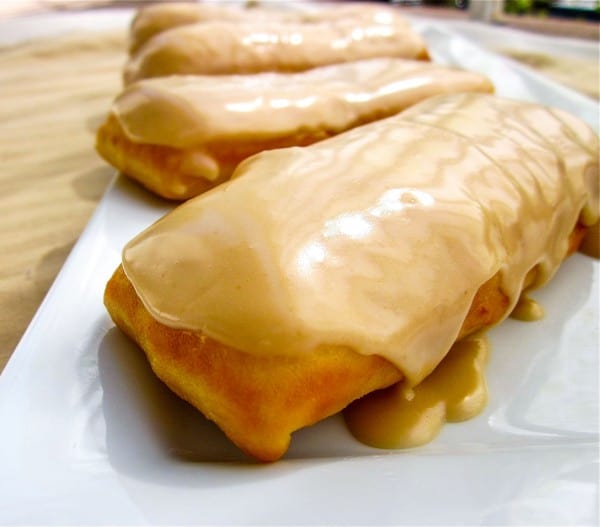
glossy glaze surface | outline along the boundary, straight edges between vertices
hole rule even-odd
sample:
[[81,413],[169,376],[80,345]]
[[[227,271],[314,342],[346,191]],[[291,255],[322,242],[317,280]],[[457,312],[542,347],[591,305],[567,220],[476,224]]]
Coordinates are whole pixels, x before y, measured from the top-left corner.
[[356,21],[343,18],[326,23],[300,24],[266,21],[259,24],[213,21],[176,27],[156,35],[131,57],[125,68],[124,79],[126,84],[145,78],[178,74],[219,74],[252,73],[264,71],[300,71],[319,66],[343,62],[379,57],[426,58],[426,46],[421,37],[403,23],[379,24],[367,21]]
[[461,94],[430,99],[397,116],[358,128],[307,148],[291,148],[258,154],[238,167],[231,182],[181,206],[130,242],[123,252],[124,269],[152,316],[169,326],[197,330],[238,349],[256,353],[309,353],[325,345],[347,346],[360,353],[381,355],[395,364],[415,385],[433,370],[453,344],[477,289],[498,272],[512,307],[518,300],[526,273],[537,266],[535,287],[545,283],[555,272],[566,252],[568,237],[583,210],[582,222],[597,221],[597,136],[582,123],[543,107],[483,95]]
[[365,121],[395,113],[429,96],[443,93],[464,91],[491,92],[494,88],[485,77],[475,73],[424,62],[390,58],[368,60],[322,67],[295,74],[264,73],[253,75],[211,76],[176,76],[144,80],[129,86],[114,102],[112,110],[127,137],[134,142],[157,144],[182,148],[192,148],[205,143],[221,143],[229,141],[251,142],[286,137],[320,136],[338,132]]
[[176,2],[148,6],[140,10],[133,21],[130,33],[130,50],[134,52],[153,36],[168,29],[187,24],[210,21],[252,21],[256,22],[273,21],[296,23],[315,23],[345,19],[386,25],[393,24],[409,24],[397,9],[391,9],[384,6],[364,3],[356,4],[337,4],[331,5],[323,4],[317,9],[294,9],[289,6],[265,3],[249,7],[232,4]]

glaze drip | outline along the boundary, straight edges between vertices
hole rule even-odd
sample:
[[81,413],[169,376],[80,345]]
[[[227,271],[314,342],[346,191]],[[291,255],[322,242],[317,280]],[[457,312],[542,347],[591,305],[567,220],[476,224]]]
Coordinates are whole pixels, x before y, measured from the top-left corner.
[[360,441],[368,445],[379,448],[409,448],[424,445],[436,437],[446,422],[457,422],[467,420],[479,414],[487,404],[488,396],[485,369],[489,354],[489,344],[486,336],[479,335],[466,338],[456,343],[435,370],[417,386],[412,389],[408,397],[403,383],[370,394],[353,403],[344,410],[344,417],[349,430]]

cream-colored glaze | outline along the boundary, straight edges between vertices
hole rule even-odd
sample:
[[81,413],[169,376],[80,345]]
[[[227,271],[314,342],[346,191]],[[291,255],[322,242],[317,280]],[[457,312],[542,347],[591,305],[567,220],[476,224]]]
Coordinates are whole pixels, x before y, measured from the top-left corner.
[[255,22],[272,21],[296,23],[317,23],[345,19],[382,24],[408,24],[405,18],[399,14],[399,10],[378,5],[366,4],[347,4],[320,5],[316,8],[307,6],[294,6],[278,4],[262,4],[252,6],[208,3],[173,2],[147,6],[139,10],[132,23],[130,34],[130,51],[134,52],[155,35],[166,30],[183,25],[211,21]]
[[276,150],[254,156],[237,167],[232,181],[182,205],[131,241],[123,251],[124,270],[150,313],[159,321],[173,327],[200,331],[230,346],[256,354],[310,353],[322,346],[346,346],[362,354],[376,354],[391,360],[415,386],[435,368],[453,344],[478,288],[498,272],[512,311],[528,271],[538,265],[534,288],[551,278],[566,253],[569,236],[578,219],[588,225],[598,220],[598,137],[584,124],[556,110],[486,95],[461,94],[431,98],[396,116],[361,127],[308,147]]
[[524,293],[523,293],[510,314],[511,318],[523,321],[534,321],[542,319],[545,315],[543,307],[537,302]]
[[485,369],[489,353],[489,342],[485,336],[477,335],[458,341],[433,372],[407,394],[404,383],[399,383],[387,389],[374,392],[353,403],[344,410],[344,418],[351,433],[360,441],[368,445],[379,448],[409,448],[426,444],[436,437],[446,422],[457,422],[471,419],[480,413],[486,405],[488,397]]
[[319,66],[378,57],[423,58],[426,54],[425,43],[418,34],[402,23],[380,24],[343,18],[326,23],[300,24],[265,21],[260,23],[244,23],[216,21],[180,26],[160,33],[145,44],[126,64],[123,78],[126,84],[145,78],[181,74],[223,74],[254,73],[266,71],[301,71]]
[[[436,94],[466,91],[491,92],[493,87],[488,79],[479,74],[441,66],[429,62],[388,58],[382,58],[321,67],[295,74],[265,73],[250,75],[210,76],[175,76],[144,80],[131,85],[116,99],[111,110],[128,138],[136,143],[157,144],[184,149],[197,148],[208,156],[211,144],[231,141],[263,145],[265,141],[290,137],[323,137],[324,133],[334,134],[376,118],[394,114],[421,100]],[[208,142],[208,149],[200,148]]]

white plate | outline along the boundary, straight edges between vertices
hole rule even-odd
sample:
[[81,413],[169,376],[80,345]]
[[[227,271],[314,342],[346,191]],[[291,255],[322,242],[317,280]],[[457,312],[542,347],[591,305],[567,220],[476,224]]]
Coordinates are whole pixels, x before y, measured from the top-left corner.
[[[350,436],[338,415],[294,435],[291,449],[281,462],[259,465],[242,456],[210,422],[170,393],[151,373],[141,354],[111,323],[102,305],[103,287],[118,262],[122,244],[169,208],[132,184],[119,178],[103,199],[1,377],[0,386],[0,522],[51,524],[465,524],[592,524],[598,522],[598,330],[599,262],[579,254],[568,260],[550,285],[534,296],[545,306],[547,318],[534,324],[509,320],[490,333],[493,350],[488,369],[490,402],[483,414],[469,422],[446,426],[439,437],[426,447],[408,451],[380,451],[361,445]],[[558,86],[513,63],[486,52],[433,23],[418,22],[436,60],[488,73],[502,95],[544,102],[570,110],[597,127],[597,106],[590,100]]]

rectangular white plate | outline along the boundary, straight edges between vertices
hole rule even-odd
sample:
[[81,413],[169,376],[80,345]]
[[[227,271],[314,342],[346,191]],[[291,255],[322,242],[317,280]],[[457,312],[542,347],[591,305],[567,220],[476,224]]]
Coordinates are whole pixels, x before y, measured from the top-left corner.
[[[598,522],[598,261],[579,254],[569,259],[549,286],[534,295],[546,308],[547,318],[537,323],[506,322],[491,332],[492,355],[488,368],[490,402],[483,414],[469,422],[447,426],[437,439],[425,447],[409,451],[380,451],[358,444],[346,430],[339,415],[293,435],[292,448],[281,462],[261,466],[242,456],[212,423],[170,393],[151,373],[140,352],[112,325],[102,305],[103,287],[118,262],[123,244],[171,207],[119,177],[100,204],[0,379],[0,523],[79,524],[526,524],[593,524]],[[597,127],[597,104],[549,81],[510,61],[495,56],[427,21],[417,23],[428,41],[435,60],[487,73],[495,83],[499,95],[542,102],[569,110]]]

